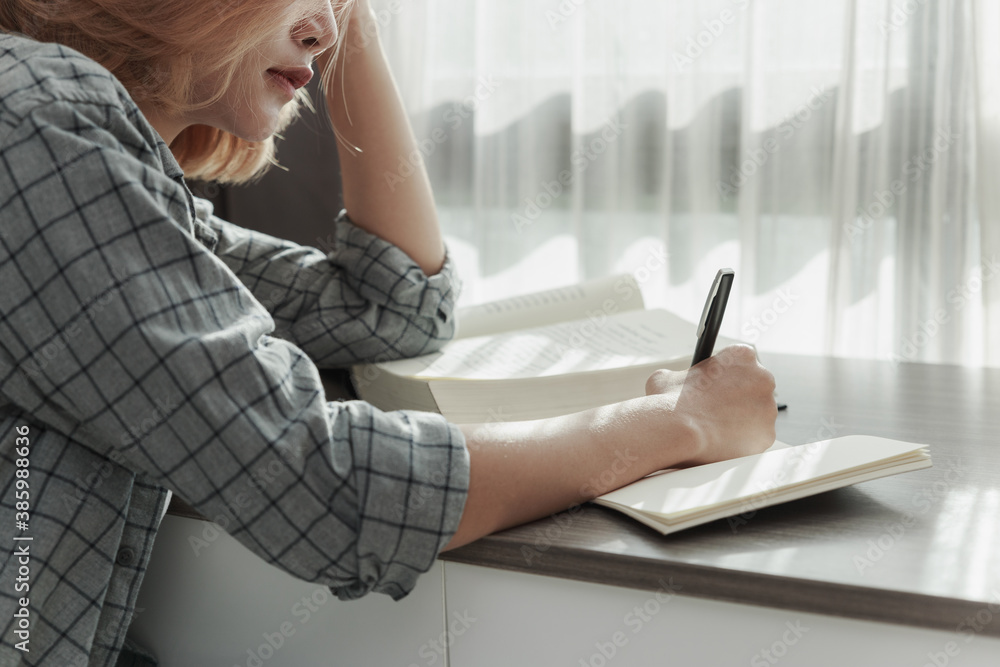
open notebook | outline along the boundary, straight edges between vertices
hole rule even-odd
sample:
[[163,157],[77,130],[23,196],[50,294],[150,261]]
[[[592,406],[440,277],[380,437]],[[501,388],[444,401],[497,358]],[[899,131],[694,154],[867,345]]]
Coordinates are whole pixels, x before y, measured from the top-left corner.
[[887,476],[932,466],[928,446],[871,436],[853,435],[791,447],[779,443],[761,454],[683,469],[674,469],[653,474],[594,500],[598,504],[620,511],[666,535],[678,531],[718,519],[749,513],[764,507]]

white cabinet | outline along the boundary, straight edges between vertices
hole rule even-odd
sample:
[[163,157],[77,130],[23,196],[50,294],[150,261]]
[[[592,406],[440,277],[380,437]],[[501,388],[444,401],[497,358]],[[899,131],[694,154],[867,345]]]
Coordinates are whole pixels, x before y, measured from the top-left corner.
[[440,666],[445,662],[442,634],[443,618],[443,568],[440,562],[421,578],[413,592],[398,603],[383,595],[370,595],[357,601],[341,602],[325,587],[300,581],[267,564],[223,531],[196,553],[188,538],[203,538],[205,529],[213,524],[167,514],[155,541],[151,562],[140,591],[137,614],[128,635],[155,653],[162,667],[364,667],[425,665],[432,655]]
[[[687,597],[683,595],[683,582],[666,579],[659,591],[642,591],[447,562],[445,569],[448,614],[461,614],[471,621],[467,630],[452,643],[450,667],[605,667],[720,666],[724,665],[838,667],[845,665],[994,667],[1000,663],[1000,639],[969,633],[964,635],[914,627],[864,621]],[[999,600],[992,621],[1000,624]]]

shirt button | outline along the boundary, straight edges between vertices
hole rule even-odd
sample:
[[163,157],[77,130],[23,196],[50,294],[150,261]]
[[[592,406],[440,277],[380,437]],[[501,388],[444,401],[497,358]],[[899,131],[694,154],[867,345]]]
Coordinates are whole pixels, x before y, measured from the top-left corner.
[[125,566],[132,564],[135,559],[135,554],[132,548],[124,547],[117,552],[116,562],[120,565]]

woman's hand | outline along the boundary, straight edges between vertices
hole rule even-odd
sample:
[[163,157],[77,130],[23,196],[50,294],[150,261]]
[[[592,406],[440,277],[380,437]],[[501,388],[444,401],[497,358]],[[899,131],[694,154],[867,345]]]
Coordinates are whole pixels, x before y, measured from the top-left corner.
[[684,372],[655,371],[646,382],[646,396],[660,399],[663,416],[689,424],[694,434],[695,450],[693,458],[683,461],[684,465],[695,465],[755,454],[767,449],[774,442],[777,411],[774,395],[775,384],[773,375],[759,364],[753,348],[743,345],[729,347]]
[[752,348],[736,345],[684,372],[657,371],[648,379],[646,396],[574,414],[534,421],[462,426],[471,458],[469,494],[459,529],[449,545],[450,549],[502,528],[532,520],[588,500],[664,468],[695,465],[761,452],[774,442],[776,411],[773,376],[758,364]]

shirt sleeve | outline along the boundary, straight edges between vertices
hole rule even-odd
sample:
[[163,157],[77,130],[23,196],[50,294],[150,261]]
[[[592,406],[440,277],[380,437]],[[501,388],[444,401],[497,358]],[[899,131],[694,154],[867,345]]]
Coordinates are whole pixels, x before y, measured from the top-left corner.
[[[162,171],[147,138],[115,107],[55,101],[37,108],[14,129],[1,133],[0,191],[14,193],[0,202],[0,285],[0,388],[5,398],[54,429],[178,494],[264,559],[300,578],[328,585],[345,599],[376,590],[397,598],[407,594],[457,528],[467,494],[469,461],[461,431],[438,415],[418,412],[382,412],[363,402],[327,403],[315,364],[299,346],[274,336],[273,317],[224,263],[195,238],[185,187]],[[413,312],[438,306],[419,299],[409,305]],[[407,310],[385,294],[386,311]],[[307,308],[305,296],[287,309]],[[375,290],[356,279],[358,292]]]
[[210,202],[197,199],[198,221],[206,224],[218,240],[215,253],[251,291],[256,299],[270,312],[276,324],[275,335],[291,341],[308,353],[321,368],[333,368],[371,360],[390,360],[435,352],[455,334],[454,309],[460,286],[450,257],[438,273],[430,277],[400,248],[352,224],[346,210],[332,223],[333,231],[317,238],[317,247],[304,246],[230,223],[213,215]]

